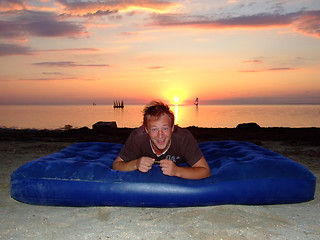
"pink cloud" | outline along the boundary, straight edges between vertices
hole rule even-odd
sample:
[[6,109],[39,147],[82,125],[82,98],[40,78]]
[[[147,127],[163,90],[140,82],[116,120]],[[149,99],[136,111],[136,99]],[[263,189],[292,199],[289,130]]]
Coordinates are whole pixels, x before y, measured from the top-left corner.
[[260,64],[263,62],[261,60],[253,59],[254,60],[249,60],[243,61],[244,63],[255,64]]
[[290,68],[286,67],[288,68],[271,68],[267,69],[253,70],[242,70],[238,72],[247,73],[254,73],[259,72],[274,71],[288,71],[299,70],[296,68]]
[[297,68],[269,68],[271,69],[267,69],[267,71],[282,71],[293,70],[297,70]]
[[33,65],[41,66],[52,67],[108,67],[111,65],[105,64],[81,64],[71,61],[60,61],[58,62],[43,62],[33,63]]
[[8,13],[6,14],[12,16],[8,20],[4,21],[0,21],[0,38],[19,39],[25,38],[28,36],[55,37],[79,37],[87,33],[86,32],[85,28],[81,25],[77,23],[69,21],[61,21],[58,15],[48,12],[31,11],[25,10],[21,10]]
[[220,29],[243,28],[273,28],[290,27],[297,31],[307,35],[311,35],[316,37],[320,37],[320,10],[316,10],[314,11],[302,11],[284,14],[277,14],[267,13],[252,15],[215,19],[204,16],[195,16],[183,14],[152,14],[150,26],[173,27],[186,27],[208,29]]
[[23,79],[19,79],[19,80],[24,81],[56,81],[60,80],[58,81],[73,80],[79,80],[79,79],[71,77],[67,78],[34,78],[26,79],[28,78]]
[[60,49],[56,49],[40,50],[36,50],[26,46],[22,46],[17,44],[12,44],[0,43],[0,57],[2,56],[6,56],[25,55],[34,55],[40,52],[95,52],[100,51],[99,49],[95,48],[78,48]]
[[35,52],[32,48],[24,46],[22,46],[14,44],[8,44],[0,43],[0,56],[6,56],[23,55],[34,55],[35,53]]
[[165,67],[161,66],[150,66],[152,67],[147,67],[147,69],[155,70],[159,69],[163,69]]
[[294,21],[299,15],[299,13],[293,13],[284,15],[276,14],[260,14],[248,16],[232,17],[220,19],[213,19],[203,16],[192,16],[181,14],[157,14],[153,15],[153,24],[161,26],[185,26],[201,28],[210,28],[214,29],[225,28],[254,28],[261,27],[280,26],[284,26],[288,25]]
[[100,51],[99,49],[95,48],[69,48],[67,49],[56,49],[42,50],[39,51],[43,52],[93,52]]
[[302,33],[302,34],[314,36],[318,38],[320,38],[320,10],[316,11],[308,11],[301,15],[301,17],[294,22],[293,21],[293,26],[297,31]]

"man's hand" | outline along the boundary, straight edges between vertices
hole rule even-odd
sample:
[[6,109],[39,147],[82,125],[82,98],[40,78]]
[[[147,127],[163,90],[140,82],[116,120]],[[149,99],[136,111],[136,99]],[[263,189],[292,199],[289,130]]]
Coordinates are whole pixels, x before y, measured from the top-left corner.
[[147,172],[151,169],[155,159],[153,159],[149,157],[141,157],[135,160],[128,161],[126,162],[124,161],[118,156],[114,162],[112,166],[112,167],[114,170],[123,171],[131,171],[138,170],[142,172]]
[[159,164],[162,171],[164,175],[172,176],[176,176],[177,172],[177,167],[173,161],[172,160],[164,159],[162,160],[161,160]]
[[162,171],[164,175],[180,177],[180,178],[191,179],[198,179],[205,178],[211,176],[211,172],[209,167],[204,157],[203,157],[191,167],[180,167],[176,165],[173,161],[166,159],[160,161],[160,166]]
[[[203,157],[191,167],[178,167],[173,161],[166,159],[161,160],[159,164],[162,171],[164,175],[173,176],[188,179],[199,179],[209,177],[211,173],[210,169],[204,157]],[[154,163],[155,159],[148,157],[141,157],[138,159],[126,162],[125,162],[118,156],[111,167],[115,170],[122,171],[131,171],[138,170],[145,173],[149,171]]]
[[152,166],[154,163],[155,159],[153,159],[149,157],[142,157],[136,160],[136,167],[139,171],[144,172],[144,173],[149,171],[152,167]]

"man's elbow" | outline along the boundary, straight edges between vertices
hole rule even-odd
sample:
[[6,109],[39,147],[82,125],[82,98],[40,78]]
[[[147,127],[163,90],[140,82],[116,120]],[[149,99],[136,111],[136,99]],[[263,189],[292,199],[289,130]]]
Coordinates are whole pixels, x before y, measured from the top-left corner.
[[114,162],[112,165],[112,169],[115,170],[119,170],[117,168],[117,164]]
[[207,168],[206,171],[205,178],[210,177],[211,176],[211,172],[210,168]]
[[112,169],[115,170],[121,171],[121,166],[123,161],[122,161],[120,157],[117,157],[113,163],[112,165]]
[[200,178],[198,179],[207,178],[211,176],[211,172],[210,168],[204,168]]
[[115,170],[119,171],[120,170],[119,166],[115,161],[112,165],[112,169]]

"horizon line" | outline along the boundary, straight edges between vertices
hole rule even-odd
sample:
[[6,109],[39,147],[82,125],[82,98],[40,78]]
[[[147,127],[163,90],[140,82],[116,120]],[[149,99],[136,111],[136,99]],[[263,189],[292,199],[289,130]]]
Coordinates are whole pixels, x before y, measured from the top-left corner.
[[[80,103],[0,103],[0,106],[52,106],[56,105],[61,106],[87,106],[85,105],[92,106],[113,106],[113,103],[102,103],[96,102],[86,103],[82,103],[78,102]],[[275,103],[267,102],[263,103],[259,102],[255,102],[249,103],[250,102],[238,103],[233,102],[225,103],[220,103],[222,102],[215,103],[211,102],[209,103],[203,103],[198,105],[198,107],[203,106],[208,106],[217,105],[215,106],[224,105],[320,105],[320,102],[291,102],[293,103],[287,102],[282,103],[280,102]],[[183,104],[166,103],[170,106],[193,106],[197,107],[192,103],[181,103]],[[125,103],[124,106],[145,105],[146,105],[150,102],[142,103],[132,103],[128,102],[130,103]]]

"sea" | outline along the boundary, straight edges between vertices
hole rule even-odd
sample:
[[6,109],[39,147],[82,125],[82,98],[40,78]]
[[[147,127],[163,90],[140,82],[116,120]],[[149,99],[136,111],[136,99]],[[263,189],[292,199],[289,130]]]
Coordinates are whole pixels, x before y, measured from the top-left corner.
[[[262,127],[289,127],[293,128],[316,127],[320,127],[320,105],[201,105],[197,106],[191,105],[173,105],[169,108],[174,112],[176,120],[175,123],[182,127],[193,126],[211,128],[233,128],[242,123],[249,123],[253,122]],[[143,105],[127,105],[122,109],[114,109],[112,105],[0,105],[0,127],[5,128],[28,129],[63,129],[67,126],[73,128],[78,128],[85,127],[92,128],[92,125],[100,121],[108,122],[115,121],[118,127],[125,127],[132,128],[139,127],[142,123],[142,115]]]

